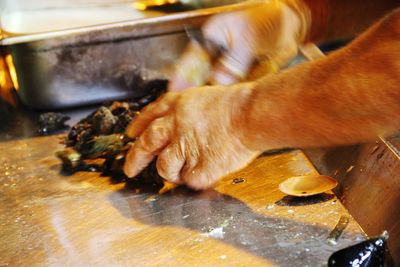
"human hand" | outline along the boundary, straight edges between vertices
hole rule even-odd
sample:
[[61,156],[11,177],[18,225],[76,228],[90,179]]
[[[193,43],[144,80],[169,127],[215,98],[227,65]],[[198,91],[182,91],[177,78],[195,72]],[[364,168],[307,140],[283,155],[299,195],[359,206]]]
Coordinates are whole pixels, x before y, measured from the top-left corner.
[[285,0],[279,1],[275,0],[252,6],[243,11],[222,14],[212,17],[202,29],[203,34],[206,39],[226,49],[215,66],[213,60],[201,46],[193,42],[189,45],[184,54],[176,65],[176,69],[169,86],[169,91],[180,91],[191,87],[204,85],[208,81],[212,83],[225,85],[234,83],[246,78],[255,62],[260,63],[273,71],[284,65],[297,54],[298,45],[305,40],[309,26],[309,10],[300,0]]
[[242,132],[243,123],[241,116],[246,107],[246,100],[251,92],[252,82],[228,87],[214,86],[206,88],[194,88],[181,93],[171,92],[166,94],[158,101],[147,106],[128,128],[126,133],[131,137],[139,137],[127,154],[124,170],[128,177],[134,177],[158,155],[157,162],[157,169],[160,175],[168,181],[178,184],[184,184],[196,190],[204,189],[213,185],[218,179],[227,174],[242,168],[258,155],[259,151],[252,150],[244,146]]

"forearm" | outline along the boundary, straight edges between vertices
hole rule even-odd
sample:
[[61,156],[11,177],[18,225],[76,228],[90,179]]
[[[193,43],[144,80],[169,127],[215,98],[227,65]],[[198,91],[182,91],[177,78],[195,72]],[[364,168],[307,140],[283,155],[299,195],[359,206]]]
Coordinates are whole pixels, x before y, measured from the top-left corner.
[[400,5],[399,0],[301,0],[308,6],[311,17],[311,27],[309,30],[308,41],[317,42],[321,42],[333,40],[342,39],[353,37],[369,27],[374,22],[386,14],[391,10]]
[[245,141],[251,147],[258,150],[286,147],[304,147],[337,145],[368,141],[379,135],[383,135],[391,132],[400,127],[400,122],[397,118],[400,112],[400,10],[375,25],[350,45],[320,60],[302,65],[276,75],[271,75],[257,82],[257,86],[253,88],[247,100],[246,109],[240,123]]

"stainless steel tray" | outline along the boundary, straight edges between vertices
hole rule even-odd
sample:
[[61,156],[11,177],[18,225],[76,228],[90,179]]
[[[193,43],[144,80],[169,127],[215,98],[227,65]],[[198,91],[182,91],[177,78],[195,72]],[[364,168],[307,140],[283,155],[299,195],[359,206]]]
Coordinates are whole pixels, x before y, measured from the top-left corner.
[[248,2],[220,7],[173,14],[157,17],[75,29],[43,33],[14,36],[9,36],[0,41],[1,48],[11,54],[17,74],[19,86],[18,93],[23,103],[32,108],[39,109],[59,109],[97,103],[112,100],[123,99],[129,96],[139,96],[142,92],[135,90],[135,78],[138,74],[144,77],[154,78],[167,77],[167,69],[179,57],[188,41],[184,30],[184,26],[199,27],[209,16],[219,13],[241,9],[253,4]]

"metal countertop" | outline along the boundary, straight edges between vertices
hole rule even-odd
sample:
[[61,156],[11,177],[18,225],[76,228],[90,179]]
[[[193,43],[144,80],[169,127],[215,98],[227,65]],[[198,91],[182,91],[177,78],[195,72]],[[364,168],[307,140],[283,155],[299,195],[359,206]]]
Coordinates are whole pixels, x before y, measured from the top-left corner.
[[[363,239],[364,234],[353,218],[335,246],[328,244],[327,237],[342,215],[350,216],[336,197],[331,193],[301,200],[288,197],[278,190],[278,183],[291,176],[317,173],[301,150],[262,156],[244,170],[226,177],[213,189],[202,192],[194,192],[182,187],[160,195],[155,187],[137,187],[132,184],[117,183],[96,173],[82,172],[70,176],[60,173],[60,163],[54,155],[55,151],[62,148],[57,135],[40,137],[34,135],[34,117],[15,112],[6,113],[9,117],[0,129],[0,229],[0,266],[212,266],[324,266],[331,253]],[[234,178],[244,178],[245,182],[236,184],[232,183]]]

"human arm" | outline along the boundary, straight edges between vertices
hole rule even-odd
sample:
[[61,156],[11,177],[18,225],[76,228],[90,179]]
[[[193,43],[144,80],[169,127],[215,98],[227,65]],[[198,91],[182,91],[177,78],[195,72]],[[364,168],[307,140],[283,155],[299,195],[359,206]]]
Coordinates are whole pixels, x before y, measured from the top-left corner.
[[225,48],[225,52],[215,63],[207,57],[207,53],[199,46],[194,43],[189,44],[188,48],[176,65],[176,69],[172,76],[169,88],[172,91],[179,91],[190,87],[203,85],[208,82],[215,84],[231,84],[241,80],[251,78],[255,75],[250,73],[254,65],[261,64],[263,69],[258,68],[257,75],[268,73],[287,64],[297,53],[299,46],[307,42],[316,42],[320,43],[333,40],[350,38],[364,30],[371,24],[399,4],[398,0],[385,0],[381,1],[371,0],[273,0],[250,6],[241,11],[216,15],[207,22],[202,29],[205,38]]
[[384,135],[391,132],[400,126],[400,121],[395,119],[400,113],[400,42],[400,10],[397,10],[376,24],[356,40],[346,47],[326,57],[265,78],[259,81],[247,103],[248,111],[241,113],[245,116],[243,120],[248,122],[243,130],[257,133],[249,144],[250,147],[264,148],[287,147],[302,147],[335,145],[362,142],[370,140],[378,135]]
[[271,75],[255,82],[243,83],[232,86],[217,86],[190,89],[181,93],[167,93],[162,99],[148,106],[143,112],[128,128],[127,134],[138,139],[128,154],[124,170],[129,177],[134,177],[158,154],[157,167],[161,176],[174,183],[185,184],[195,189],[203,189],[209,187],[221,177],[243,167],[264,150],[286,147],[299,147],[328,146],[362,142],[371,140],[378,135],[385,135],[400,127],[400,122],[397,118],[400,111],[400,11],[398,10],[376,24],[348,46],[318,61],[303,64],[283,72]]

